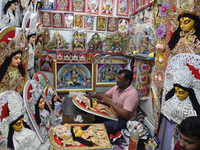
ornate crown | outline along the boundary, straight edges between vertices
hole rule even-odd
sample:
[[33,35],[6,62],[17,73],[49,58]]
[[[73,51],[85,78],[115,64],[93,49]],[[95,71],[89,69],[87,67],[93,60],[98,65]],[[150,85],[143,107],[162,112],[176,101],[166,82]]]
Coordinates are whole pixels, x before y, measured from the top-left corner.
[[6,42],[1,42],[0,45],[0,49],[5,50],[6,52],[6,56],[8,57],[13,53],[19,50],[24,51],[28,50],[28,42],[25,34],[23,30],[24,29],[18,28],[16,28],[15,35],[15,37],[13,38],[8,38],[8,44],[7,46]]
[[177,3],[177,9],[179,13],[179,15],[185,13],[189,13],[193,15],[198,15],[198,14],[200,10],[200,6],[199,8],[200,2],[199,0],[178,0]]
[[37,23],[36,26],[37,33],[37,37],[43,34],[43,27],[41,23]]

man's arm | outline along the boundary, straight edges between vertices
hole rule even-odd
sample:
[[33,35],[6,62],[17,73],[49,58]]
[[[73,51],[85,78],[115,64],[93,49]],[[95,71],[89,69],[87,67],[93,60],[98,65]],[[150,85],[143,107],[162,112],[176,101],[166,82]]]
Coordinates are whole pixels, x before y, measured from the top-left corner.
[[88,98],[92,98],[90,97],[95,98],[99,100],[102,100],[103,98],[106,94],[96,94],[92,92],[89,92],[87,95]]
[[117,116],[126,120],[129,120],[131,118],[129,116],[131,112],[127,110],[125,110],[125,109],[118,106],[107,96],[105,96],[102,98],[102,102],[109,105],[114,109]]

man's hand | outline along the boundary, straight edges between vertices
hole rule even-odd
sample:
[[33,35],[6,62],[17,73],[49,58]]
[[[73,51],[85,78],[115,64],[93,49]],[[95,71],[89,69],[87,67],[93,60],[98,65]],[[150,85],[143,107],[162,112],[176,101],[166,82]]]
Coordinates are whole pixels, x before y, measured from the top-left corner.
[[89,92],[87,95],[88,98],[94,98],[95,96],[96,95],[92,92]]
[[108,96],[104,95],[102,101],[104,103],[110,105],[110,104],[112,101]]

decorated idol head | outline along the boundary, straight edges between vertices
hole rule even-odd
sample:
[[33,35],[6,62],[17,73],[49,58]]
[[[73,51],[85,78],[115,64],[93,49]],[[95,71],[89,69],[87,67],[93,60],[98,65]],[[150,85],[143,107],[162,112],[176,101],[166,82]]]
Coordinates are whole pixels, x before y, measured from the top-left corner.
[[17,9],[18,5],[18,0],[7,0],[7,2],[4,7],[3,10],[4,14],[6,14],[8,9],[12,10],[14,15],[14,11]]
[[[196,39],[200,40],[200,19],[198,15],[199,15],[200,10],[199,5],[200,5],[199,1],[191,0],[192,1],[186,0],[186,2],[181,1],[177,1],[177,8],[178,12],[177,16],[178,16],[179,25],[177,29],[172,36],[168,44],[171,51],[175,47],[181,37],[180,33],[189,34],[193,34],[198,38]],[[186,7],[185,4],[188,3],[188,4]]]
[[126,14],[127,12],[127,1],[125,0],[121,0],[119,5],[119,9],[118,12],[122,14]]

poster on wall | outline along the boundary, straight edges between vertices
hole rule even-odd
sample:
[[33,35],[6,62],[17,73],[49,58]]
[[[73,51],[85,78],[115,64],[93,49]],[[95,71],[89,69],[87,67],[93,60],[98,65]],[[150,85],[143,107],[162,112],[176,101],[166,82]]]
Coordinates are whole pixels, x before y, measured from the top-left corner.
[[129,18],[119,18],[118,21],[118,30],[121,34],[122,33],[128,34],[129,32],[128,27],[129,29]]
[[95,68],[96,76],[96,80],[95,85],[98,86],[111,86],[116,85],[116,80],[115,78],[119,71],[124,69],[127,63],[127,61],[125,60],[114,60],[113,59],[112,64],[105,64],[103,60],[100,60],[102,61],[98,64],[96,64]]
[[118,28],[118,18],[110,17],[108,17],[107,24],[107,31],[112,32],[116,31]]
[[55,10],[69,11],[70,11],[70,0],[56,0],[55,5]]
[[94,24],[94,16],[89,15],[85,15],[85,25],[84,26],[86,29],[93,30]]
[[129,1],[127,0],[118,0],[117,3],[117,15],[128,16],[129,10]]
[[71,0],[72,5],[71,3],[72,8],[71,11],[76,12],[85,12],[85,5],[86,1],[85,3],[86,0]]
[[54,1],[45,0],[41,0],[40,6],[37,8],[39,9],[43,10],[41,9],[48,10],[53,10],[54,8]]
[[73,51],[78,52],[85,52],[86,50],[86,32],[83,30],[76,30],[73,32],[72,39],[72,53]]
[[51,27],[51,12],[49,11],[40,11],[40,20],[44,28],[45,27]]
[[87,13],[98,14],[99,14],[100,2],[100,0],[88,0],[87,3]]
[[105,31],[106,27],[106,17],[98,16],[97,19],[97,25],[96,29],[98,30]]
[[94,81],[93,77],[94,77],[93,73],[94,69],[94,65],[91,63],[68,63],[58,62],[54,61],[54,86],[57,92],[75,92],[75,91],[79,92],[94,91]]
[[114,9],[114,0],[103,0],[102,3],[102,7],[101,14],[109,15],[113,15]]
[[64,13],[64,26],[63,24],[64,28],[72,28],[73,27],[74,15],[71,13]]
[[74,27],[81,28],[83,28],[83,15],[78,14],[74,14]]
[[63,28],[63,13],[61,12],[55,12],[57,13],[53,12],[52,13],[52,27],[55,28]]

